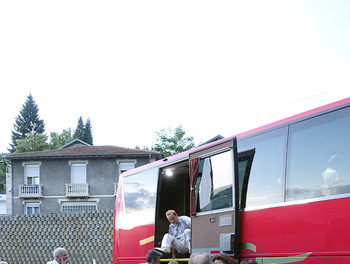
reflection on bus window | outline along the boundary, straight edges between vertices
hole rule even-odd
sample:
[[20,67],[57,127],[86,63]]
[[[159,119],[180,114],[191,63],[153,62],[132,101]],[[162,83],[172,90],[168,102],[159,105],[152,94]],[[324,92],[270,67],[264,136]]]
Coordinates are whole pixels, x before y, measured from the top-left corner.
[[233,169],[232,165],[233,161],[232,155],[230,151],[228,151],[223,153],[206,158],[201,160],[200,169],[200,176],[197,182],[199,181],[199,185],[197,184],[199,190],[199,205],[200,211],[207,211],[217,209],[232,207],[233,205],[232,189]]
[[155,208],[156,200],[157,184],[158,174],[158,170],[159,169],[155,168],[123,179],[123,184],[125,207],[125,215],[120,219],[123,219],[123,223],[119,223],[121,228],[125,229],[129,229],[136,226],[141,225],[150,224],[154,223]]
[[350,143],[349,139],[350,131],[350,113],[349,109],[344,109],[291,125],[290,130],[290,138],[287,168],[287,179],[286,200],[290,201],[334,195],[350,193]]
[[[239,171],[240,185],[243,184],[243,178],[246,177],[245,182],[246,180],[247,189],[241,196],[247,200],[242,202],[241,206],[252,207],[283,202],[284,162],[286,147],[287,128],[285,127],[266,133],[249,138],[238,142],[238,152],[244,152],[248,150],[254,150],[254,158],[250,168],[250,175],[245,175],[248,161],[245,159],[241,159],[238,155],[239,163]],[[242,190],[241,185],[239,190]]]

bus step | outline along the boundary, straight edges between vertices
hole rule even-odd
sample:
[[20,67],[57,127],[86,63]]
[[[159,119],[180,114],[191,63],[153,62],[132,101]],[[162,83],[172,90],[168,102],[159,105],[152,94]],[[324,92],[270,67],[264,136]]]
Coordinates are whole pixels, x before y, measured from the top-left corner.
[[186,262],[186,264],[189,260],[189,258],[168,258],[166,259],[160,259],[161,262],[166,262],[175,261],[179,263],[184,262]]

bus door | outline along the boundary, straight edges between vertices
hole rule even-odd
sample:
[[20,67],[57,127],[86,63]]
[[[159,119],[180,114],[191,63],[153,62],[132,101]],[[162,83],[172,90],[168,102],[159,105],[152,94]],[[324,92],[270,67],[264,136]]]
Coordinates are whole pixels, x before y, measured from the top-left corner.
[[237,139],[233,139],[190,154],[190,179],[191,183],[190,204],[190,212],[192,219],[192,253],[208,252],[212,255],[223,253],[232,256],[238,260],[239,248],[239,193],[237,149]]

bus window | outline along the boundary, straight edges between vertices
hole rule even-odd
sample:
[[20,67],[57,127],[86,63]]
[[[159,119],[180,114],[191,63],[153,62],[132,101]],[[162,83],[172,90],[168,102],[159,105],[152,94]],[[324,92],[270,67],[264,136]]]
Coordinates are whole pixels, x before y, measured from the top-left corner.
[[156,199],[157,188],[158,174],[158,168],[149,170],[127,177],[123,178],[123,184],[125,207],[125,216],[120,219],[121,223],[119,223],[120,228],[125,229],[130,229],[137,226],[148,224],[154,224],[154,220]]
[[240,200],[240,208],[242,209],[246,207],[246,202],[247,188],[248,186],[250,173],[255,153],[255,149],[250,149],[252,150],[249,150],[238,153],[238,164],[239,184],[239,188],[240,196],[239,194]]
[[232,157],[231,151],[226,151],[226,152],[209,157],[201,160],[200,165],[199,177],[197,181],[197,184],[199,196],[199,210],[200,212],[231,207],[233,206],[232,185],[233,174]]
[[[286,148],[287,128],[285,127],[279,129],[255,136],[238,142],[238,152],[243,153],[248,150],[254,150],[254,158],[250,170],[250,175],[246,174],[247,159],[240,159],[240,153],[238,156],[239,166],[239,174],[240,182],[245,182],[246,194],[241,194],[241,198],[246,196],[246,201],[241,201],[241,206],[252,207],[283,202],[284,164]],[[245,177],[245,180],[241,179]]]
[[290,130],[290,138],[288,154],[286,200],[291,201],[303,199],[350,193],[350,143],[349,139],[350,131],[350,109],[347,108],[291,125]]

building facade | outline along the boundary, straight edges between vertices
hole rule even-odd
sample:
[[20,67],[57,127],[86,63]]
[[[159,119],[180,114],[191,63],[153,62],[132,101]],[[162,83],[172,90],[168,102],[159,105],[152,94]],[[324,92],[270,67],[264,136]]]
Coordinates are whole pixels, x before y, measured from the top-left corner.
[[75,140],[57,150],[9,154],[6,158],[7,164],[6,187],[6,214],[12,215],[48,213],[56,213],[75,212],[113,209],[119,176],[122,172],[151,162],[163,158],[163,153],[111,146],[91,146],[79,140]]

